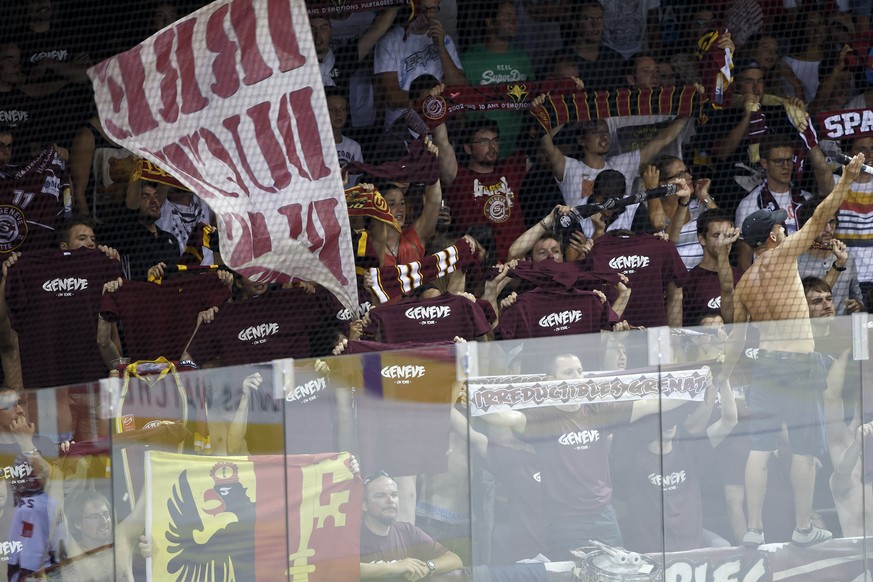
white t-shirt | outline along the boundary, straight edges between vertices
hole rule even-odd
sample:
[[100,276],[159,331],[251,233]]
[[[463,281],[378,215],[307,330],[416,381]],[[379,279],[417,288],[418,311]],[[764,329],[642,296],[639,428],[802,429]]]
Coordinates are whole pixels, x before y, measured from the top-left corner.
[[[819,71],[820,61],[805,61],[786,56],[781,60],[788,65],[800,82],[804,92],[804,96],[796,95],[804,100],[805,104],[811,102],[816,95],[819,84]],[[788,91],[791,87],[789,83],[784,83],[784,88]]]
[[687,269],[691,269],[698,265],[702,260],[704,253],[703,248],[699,243],[697,236],[697,217],[707,208],[697,199],[692,197],[688,209],[691,218],[680,230],[679,237],[675,245],[680,256]]
[[[742,229],[743,221],[749,216],[761,208],[759,200],[764,184],[761,184],[747,195],[740,203],[736,212],[736,219],[735,223],[738,228]],[[788,217],[785,223],[786,231],[786,236],[797,231],[797,225],[794,206],[791,202],[791,196],[789,191],[779,193],[771,190],[774,199],[780,208],[787,211]],[[807,200],[811,199],[811,194],[805,191],[801,191],[802,196]]]
[[[399,26],[395,26],[379,40],[375,51],[374,74],[393,72],[397,73],[400,90],[408,91],[413,80],[423,74],[430,74],[441,81],[443,77],[442,66],[436,46],[426,34],[409,34],[405,42],[403,38],[405,29]],[[463,69],[453,40],[446,34],[445,39],[445,47],[456,67]],[[386,108],[385,127],[389,126],[403,114],[404,108]]]
[[604,10],[604,25],[603,40],[604,44],[622,55],[626,59],[647,48],[647,25],[649,10],[660,8],[660,0],[605,0],[601,2]]
[[586,203],[588,198],[593,192],[594,181],[599,173],[606,169],[617,170],[625,176],[626,184],[625,196],[631,193],[634,181],[638,173],[640,162],[640,155],[638,150],[607,158],[604,167],[600,169],[592,168],[580,160],[564,157],[565,165],[563,181],[557,181],[566,205],[575,206]]
[[[342,141],[336,145],[338,159],[340,168],[344,168],[348,163],[353,161],[358,162],[363,162],[362,152],[360,144],[356,141],[346,136],[342,136]],[[349,187],[357,184],[360,174],[349,174]]]

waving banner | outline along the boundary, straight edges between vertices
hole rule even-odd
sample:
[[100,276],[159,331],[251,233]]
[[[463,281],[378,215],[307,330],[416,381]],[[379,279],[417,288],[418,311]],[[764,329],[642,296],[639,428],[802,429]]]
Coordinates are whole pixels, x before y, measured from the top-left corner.
[[708,365],[695,369],[656,370],[629,370],[607,375],[593,375],[577,380],[548,380],[546,376],[498,376],[469,378],[468,389],[471,415],[476,416],[507,410],[520,410],[535,407],[571,404],[582,404],[663,398],[703,401],[706,390],[712,385],[712,375]]
[[150,533],[152,549],[148,570],[149,580],[180,580],[206,582],[226,580],[282,580],[320,582],[358,579],[360,516],[362,504],[362,484],[349,470],[350,455],[346,453],[296,456],[222,457],[200,456],[150,451],[147,457],[147,529]]
[[132,49],[108,59],[89,70],[102,125],[112,140],[171,174],[208,203],[217,214],[222,256],[226,265],[255,281],[287,282],[293,278],[313,280],[331,289],[350,310],[356,306],[355,276],[347,211],[321,80],[304,3],[291,0],[219,0],[172,24]]

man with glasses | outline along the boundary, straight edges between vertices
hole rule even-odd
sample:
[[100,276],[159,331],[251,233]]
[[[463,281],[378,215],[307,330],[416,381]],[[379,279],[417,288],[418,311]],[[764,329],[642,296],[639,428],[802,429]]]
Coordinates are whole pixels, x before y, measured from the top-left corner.
[[[795,213],[799,207],[813,195],[791,184],[795,167],[794,154],[797,138],[789,135],[768,135],[760,145],[760,163],[765,172],[765,180],[742,200],[737,208],[735,224],[742,225],[745,219],[756,211],[762,209],[778,210],[783,209],[788,213],[785,223],[786,235],[798,231],[798,225]],[[751,265],[753,258],[752,248],[742,238],[737,242],[738,258],[738,265],[744,272]]]
[[503,161],[499,161],[499,153],[502,145],[499,126],[495,121],[481,119],[467,125],[463,149],[468,157],[468,164],[459,168],[454,151],[449,142],[444,124],[434,129],[434,141],[440,149],[439,160],[446,201],[452,212],[452,220],[460,231],[477,224],[485,224],[493,230],[499,261],[506,261],[512,243],[525,232],[525,223],[519,204],[518,193],[531,164],[523,152],[516,152]]
[[364,496],[360,548],[361,559],[360,574],[362,580],[376,579],[387,580],[417,580],[463,568],[461,559],[434,540],[424,531],[412,524],[398,521],[399,496],[396,482],[387,472],[381,471],[368,476],[364,482]]
[[374,65],[376,96],[385,106],[385,128],[389,127],[409,107],[409,91],[412,80],[424,74],[429,74],[449,85],[467,85],[466,80],[454,41],[447,35],[439,18],[441,0],[424,0],[416,5],[416,10],[421,10],[407,29],[400,25],[394,26],[376,45]]

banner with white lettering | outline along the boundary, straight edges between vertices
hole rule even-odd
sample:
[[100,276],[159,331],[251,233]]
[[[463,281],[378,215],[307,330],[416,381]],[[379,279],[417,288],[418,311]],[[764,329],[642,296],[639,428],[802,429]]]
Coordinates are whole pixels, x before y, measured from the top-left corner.
[[529,408],[570,404],[583,404],[664,398],[694,401],[703,401],[706,390],[712,385],[712,374],[708,365],[693,369],[680,369],[667,371],[631,370],[612,375],[590,375],[578,380],[548,380],[545,375],[538,378],[527,376],[502,376],[476,377],[468,379],[468,394],[471,416],[477,416],[507,410],[521,410]]
[[358,304],[347,209],[319,71],[304,3],[291,0],[219,0],[170,25],[135,47],[89,69],[101,121],[107,134],[116,142],[172,174],[207,202],[217,215],[222,257],[228,266],[254,281],[284,282],[297,278],[315,281],[330,289],[350,310]]
[[833,539],[813,547],[801,548],[788,543],[772,544],[759,550],[739,548],[711,548],[663,554],[648,554],[652,559],[665,565],[663,579],[667,582],[729,582],[733,581],[756,582],[818,582],[824,580],[837,580],[849,582],[860,582],[871,579],[870,565],[865,563],[865,540],[861,538]]
[[818,124],[824,135],[821,139],[837,140],[842,139],[854,139],[873,135],[873,110],[867,109],[854,109],[822,112],[817,114]]

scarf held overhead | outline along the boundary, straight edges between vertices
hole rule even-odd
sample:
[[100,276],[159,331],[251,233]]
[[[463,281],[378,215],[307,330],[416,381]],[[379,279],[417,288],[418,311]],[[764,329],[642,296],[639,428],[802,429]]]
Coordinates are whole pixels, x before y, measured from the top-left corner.
[[[557,126],[576,121],[588,121],[613,117],[641,115],[674,115],[686,118],[695,114],[702,118],[705,100],[693,85],[647,89],[624,88],[605,91],[588,91],[578,88],[573,80],[559,80],[501,84],[482,86],[450,86],[445,88],[440,96],[429,96],[423,101],[422,111],[425,122],[431,127],[438,126],[451,116],[463,111],[530,110],[542,127],[548,131]],[[547,98],[541,107],[531,108],[531,101],[540,94],[547,94]]]

